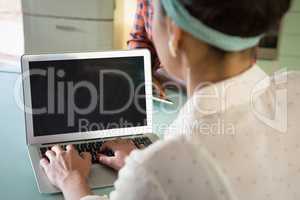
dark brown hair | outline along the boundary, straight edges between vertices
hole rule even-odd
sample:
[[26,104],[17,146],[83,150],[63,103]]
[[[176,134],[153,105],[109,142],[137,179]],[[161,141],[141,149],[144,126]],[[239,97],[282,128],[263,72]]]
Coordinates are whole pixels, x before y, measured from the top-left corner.
[[288,10],[291,4],[291,0],[180,0],[183,4],[189,11],[191,15],[195,17],[205,24],[217,30],[227,34],[236,36],[245,37],[257,36],[262,34],[270,30],[274,26],[278,25],[284,15]]

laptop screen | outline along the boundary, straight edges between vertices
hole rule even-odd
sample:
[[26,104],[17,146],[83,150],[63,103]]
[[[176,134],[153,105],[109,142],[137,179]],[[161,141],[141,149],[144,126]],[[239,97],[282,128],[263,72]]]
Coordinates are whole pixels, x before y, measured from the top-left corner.
[[147,126],[145,86],[144,57],[124,57],[120,58],[82,59],[51,61],[35,61],[29,63],[30,75],[30,84],[33,115],[33,124],[34,136],[44,136],[82,132],[144,126]]

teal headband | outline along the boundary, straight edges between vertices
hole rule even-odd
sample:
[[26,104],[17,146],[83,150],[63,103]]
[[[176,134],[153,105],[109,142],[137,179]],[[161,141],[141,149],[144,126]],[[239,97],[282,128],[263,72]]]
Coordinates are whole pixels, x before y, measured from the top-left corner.
[[256,46],[259,42],[262,37],[262,35],[254,37],[243,38],[241,37],[228,35],[216,30],[209,27],[191,15],[185,7],[177,0],[161,0],[163,6],[166,11],[167,15],[180,27],[187,32],[191,34],[198,39],[203,41],[209,44],[222,50],[232,52],[236,51],[240,51]]

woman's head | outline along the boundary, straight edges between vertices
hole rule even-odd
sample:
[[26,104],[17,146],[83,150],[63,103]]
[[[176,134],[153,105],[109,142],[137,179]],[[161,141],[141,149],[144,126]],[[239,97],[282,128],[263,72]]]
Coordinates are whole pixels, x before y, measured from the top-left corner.
[[[280,23],[282,17],[289,9],[291,0],[203,0],[177,0],[187,11],[191,16],[199,21],[206,26],[224,34],[230,36],[235,36],[243,38],[253,38],[261,35]],[[163,65],[165,66],[170,73],[180,78],[184,79],[184,69],[181,67],[188,64],[192,65],[202,61],[203,62],[209,57],[213,57],[221,62],[223,58],[227,58],[231,55],[243,54],[247,56],[251,59],[251,52],[252,47],[236,51],[225,50],[208,43],[200,38],[193,37],[188,31],[184,31],[172,17],[167,17],[166,9],[163,5],[162,0],[157,0],[154,21],[154,42]]]

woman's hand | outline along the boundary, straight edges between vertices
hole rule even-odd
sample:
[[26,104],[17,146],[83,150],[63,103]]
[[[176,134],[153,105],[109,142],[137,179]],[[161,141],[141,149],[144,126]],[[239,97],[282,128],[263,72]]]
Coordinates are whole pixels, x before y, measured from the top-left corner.
[[105,142],[102,146],[100,150],[100,152],[102,152],[106,150],[111,150],[114,152],[114,156],[110,157],[103,154],[98,154],[99,158],[99,162],[107,166],[112,168],[117,171],[119,171],[125,164],[125,160],[128,155],[136,148],[135,144],[130,140],[126,140],[122,139],[124,140],[114,140]]
[[90,172],[91,166],[91,157],[90,153],[81,153],[81,157],[76,150],[72,145],[68,145],[65,152],[60,146],[55,146],[50,150],[45,153],[49,161],[45,158],[41,159],[40,164],[44,170],[49,179],[51,183],[59,188],[64,194],[66,199],[76,200],[88,195],[91,193],[86,180]]
[[163,85],[161,80],[157,77],[159,76],[154,76],[152,77],[153,81],[153,86],[155,94],[156,96],[157,94],[158,98],[165,99],[167,98],[167,96]]

